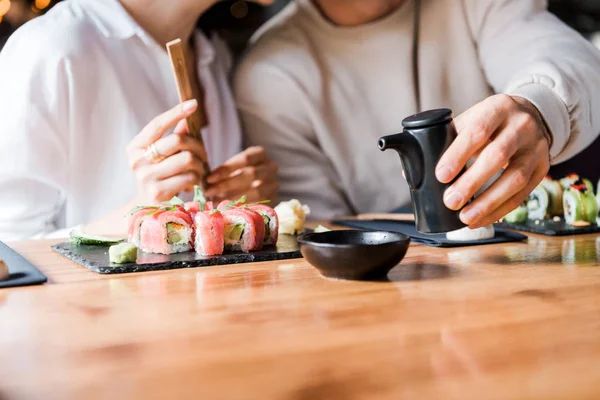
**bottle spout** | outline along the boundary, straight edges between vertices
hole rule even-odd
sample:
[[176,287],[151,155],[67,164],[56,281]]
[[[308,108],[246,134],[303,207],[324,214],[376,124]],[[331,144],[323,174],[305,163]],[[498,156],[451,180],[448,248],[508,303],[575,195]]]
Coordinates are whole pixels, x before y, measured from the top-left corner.
[[425,172],[424,167],[424,157],[419,142],[410,133],[404,132],[403,133],[381,137],[378,141],[378,146],[381,151],[390,150],[394,150],[399,154],[408,183],[412,190],[417,190],[421,185],[423,181]]
[[381,151],[389,150],[390,149],[395,150],[398,152],[402,152],[402,151],[406,145],[406,141],[405,134],[401,133],[402,134],[388,135],[390,136],[381,137],[378,142],[378,146]]

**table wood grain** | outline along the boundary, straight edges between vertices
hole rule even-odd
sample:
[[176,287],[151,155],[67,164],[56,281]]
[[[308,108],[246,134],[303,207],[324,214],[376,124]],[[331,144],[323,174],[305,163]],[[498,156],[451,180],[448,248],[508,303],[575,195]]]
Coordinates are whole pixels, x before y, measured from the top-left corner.
[[531,236],[528,242],[457,249],[440,249],[412,245],[404,261],[390,273],[388,282],[350,282],[324,279],[303,259],[113,276],[96,275],[50,251],[51,241],[30,241],[11,244],[49,276],[50,282],[43,286],[0,290],[0,400],[11,399],[429,399],[597,399],[600,391],[600,238],[595,235],[560,238]]

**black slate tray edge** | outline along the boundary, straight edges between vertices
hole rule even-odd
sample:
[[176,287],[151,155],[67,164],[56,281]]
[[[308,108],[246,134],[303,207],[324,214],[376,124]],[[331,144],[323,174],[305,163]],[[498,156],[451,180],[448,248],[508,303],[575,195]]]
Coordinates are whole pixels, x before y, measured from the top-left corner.
[[[140,272],[177,269],[239,264],[254,262],[260,262],[302,258],[300,250],[276,252],[269,249],[253,253],[233,253],[217,256],[183,260],[171,260],[163,262],[143,263],[134,263],[102,265],[78,254],[70,243],[61,243],[56,245],[52,246],[52,250],[60,254],[93,272],[101,274],[118,274]],[[104,251],[108,253],[108,246],[88,246],[79,246],[80,250],[89,250],[97,252]],[[109,264],[108,259],[108,254],[106,256],[106,264]],[[174,256],[180,256],[186,253],[182,253]],[[190,256],[195,253],[190,252]]]
[[[531,221],[526,224],[515,224],[499,223],[495,225],[502,228],[537,234],[549,236],[565,236],[600,233],[600,226],[593,224],[586,227],[572,227],[565,224],[564,221],[559,222],[549,221],[542,221],[539,225],[535,225],[535,222]],[[554,229],[551,227],[562,227],[559,229]]]
[[4,260],[9,269],[10,275],[8,279],[0,282],[0,289],[14,287],[19,287],[44,284],[49,279],[38,269],[26,259],[14,250],[4,243],[0,241],[0,258]]
[[392,224],[405,227],[405,229],[399,229],[395,231],[409,235],[413,242],[433,247],[446,248],[469,247],[493,244],[519,242],[527,240],[528,236],[505,229],[496,229],[496,236],[492,239],[477,241],[468,241],[464,242],[447,240],[444,235],[425,235],[418,232],[414,226],[414,222],[410,221],[388,220],[383,219],[381,220],[338,220],[331,222],[335,225],[344,226],[356,229],[382,230],[373,226],[378,223]]

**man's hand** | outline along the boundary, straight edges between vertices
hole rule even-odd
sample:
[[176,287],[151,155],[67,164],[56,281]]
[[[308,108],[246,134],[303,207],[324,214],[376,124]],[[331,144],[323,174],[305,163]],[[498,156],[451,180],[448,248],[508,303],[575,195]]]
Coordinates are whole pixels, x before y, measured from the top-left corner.
[[[530,102],[522,98],[505,95],[495,95],[476,105],[455,119],[458,136],[440,160],[436,169],[436,176],[441,183],[451,182],[460,172],[471,158],[477,158],[473,164],[445,193],[444,202],[449,209],[461,211],[460,218],[468,227],[475,228],[496,222],[521,204],[546,175],[549,169],[549,152],[551,137],[539,112]],[[504,170],[500,178],[471,203],[464,207],[479,189],[503,168]]]

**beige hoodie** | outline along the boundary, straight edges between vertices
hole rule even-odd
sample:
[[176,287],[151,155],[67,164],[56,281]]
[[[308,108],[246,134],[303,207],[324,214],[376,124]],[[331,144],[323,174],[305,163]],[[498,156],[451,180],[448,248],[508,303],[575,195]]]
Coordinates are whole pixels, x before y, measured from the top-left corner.
[[[401,175],[401,165],[397,156],[391,152],[381,153],[376,146],[379,136],[400,132],[403,118],[416,112],[411,55],[413,36],[413,1],[409,0],[395,12],[376,22],[356,27],[338,27],[327,21],[309,0],[297,0],[260,32],[254,45],[239,67],[235,78],[235,89],[248,143],[266,146],[269,153],[280,165],[281,199],[296,198],[312,207],[312,217],[326,218],[358,212],[382,212],[410,204],[409,190]],[[448,107],[457,115],[493,93],[505,93],[529,99],[542,113],[553,135],[551,158],[554,164],[570,158],[593,142],[600,131],[600,52],[546,10],[548,4],[541,0],[422,0],[420,67],[420,87],[423,109]]]

